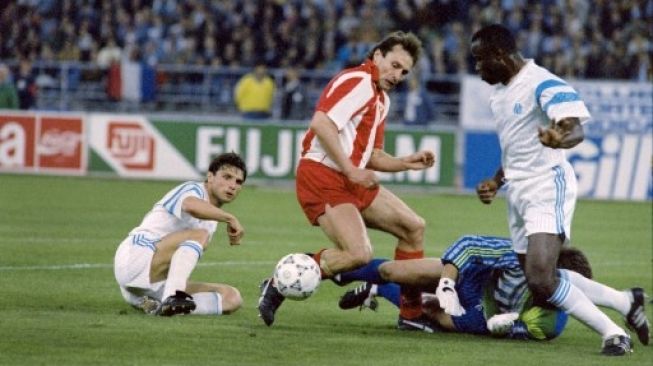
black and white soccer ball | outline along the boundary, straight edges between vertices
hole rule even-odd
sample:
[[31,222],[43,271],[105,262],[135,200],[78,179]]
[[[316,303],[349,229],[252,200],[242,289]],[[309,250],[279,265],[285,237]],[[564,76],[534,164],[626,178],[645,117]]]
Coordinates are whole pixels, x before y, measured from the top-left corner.
[[302,253],[293,253],[285,256],[277,263],[274,273],[274,278],[275,284],[278,290],[284,297],[294,300],[305,300],[316,292],[321,281],[321,275],[319,266],[312,257]]

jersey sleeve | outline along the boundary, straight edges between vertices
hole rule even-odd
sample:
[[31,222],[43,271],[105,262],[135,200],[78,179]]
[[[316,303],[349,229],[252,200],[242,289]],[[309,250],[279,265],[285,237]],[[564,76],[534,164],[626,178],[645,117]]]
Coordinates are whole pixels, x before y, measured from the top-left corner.
[[343,129],[353,116],[363,110],[369,101],[374,95],[374,93],[370,79],[365,73],[351,73],[355,75],[345,74],[335,78],[323,92],[317,105],[316,109],[325,113],[336,125],[339,130]]
[[574,117],[578,118],[581,123],[587,122],[591,116],[586,106],[575,89],[563,80],[555,79],[548,79],[538,84],[535,91],[535,97],[537,103],[550,120],[558,121],[565,118]]
[[160,203],[169,213],[181,219],[182,219],[182,202],[188,197],[194,197],[203,200],[205,199],[205,193],[200,183],[196,182],[187,182],[180,185],[167,194]]

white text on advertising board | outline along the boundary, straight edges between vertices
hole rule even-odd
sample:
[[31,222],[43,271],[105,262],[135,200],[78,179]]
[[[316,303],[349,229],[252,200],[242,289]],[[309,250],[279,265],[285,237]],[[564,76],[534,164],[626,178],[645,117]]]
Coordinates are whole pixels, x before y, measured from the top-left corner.
[[[206,170],[213,156],[225,152],[234,151],[244,155],[248,166],[248,170],[252,175],[259,174],[266,177],[276,178],[281,177],[292,177],[301,152],[301,144],[305,133],[303,129],[280,129],[270,136],[264,136],[262,129],[255,127],[216,127],[202,126],[197,129],[195,163],[196,168],[200,171]],[[441,150],[441,140],[439,136],[433,135],[414,136],[410,134],[396,134],[394,142],[395,150],[394,154],[398,156],[405,156],[424,149],[434,151],[437,159]],[[427,170],[392,173],[378,173],[381,180],[388,182],[403,182],[437,184],[440,179],[440,169],[438,163],[433,167]]]

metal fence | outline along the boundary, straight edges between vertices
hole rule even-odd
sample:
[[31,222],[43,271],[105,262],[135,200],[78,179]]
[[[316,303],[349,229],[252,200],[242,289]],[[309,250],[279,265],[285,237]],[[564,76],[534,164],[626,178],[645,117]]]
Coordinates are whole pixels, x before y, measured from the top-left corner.
[[[43,110],[68,111],[101,111],[138,113],[167,112],[191,112],[195,114],[220,114],[233,115],[238,113],[233,100],[233,91],[238,79],[251,70],[246,68],[221,68],[193,65],[157,65],[156,70],[156,90],[154,100],[149,102],[137,102],[111,99],[107,92],[108,71],[93,63],[65,62],[41,62],[33,64],[38,87],[37,108]],[[460,86],[459,78],[454,75],[422,75],[420,80],[423,91],[422,98],[430,113],[427,121],[418,121],[423,125],[455,125],[458,121],[459,96]],[[323,88],[334,74],[330,72],[309,70],[300,72],[300,78],[304,95],[302,107],[297,109],[292,115],[282,115],[283,86],[285,81],[285,69],[271,69],[270,73],[276,81],[277,89],[273,111],[273,118],[279,119],[303,120],[310,118],[313,108]],[[408,90],[407,83],[403,83],[398,89],[392,92],[392,103],[389,119],[389,123],[401,123],[404,119]]]

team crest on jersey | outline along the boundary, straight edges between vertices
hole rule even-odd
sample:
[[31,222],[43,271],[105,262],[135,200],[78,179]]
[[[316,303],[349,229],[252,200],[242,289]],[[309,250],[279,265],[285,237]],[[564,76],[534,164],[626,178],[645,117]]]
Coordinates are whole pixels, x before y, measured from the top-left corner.
[[516,103],[515,104],[513,110],[514,114],[518,115],[522,113],[523,109],[522,105],[518,102]]

